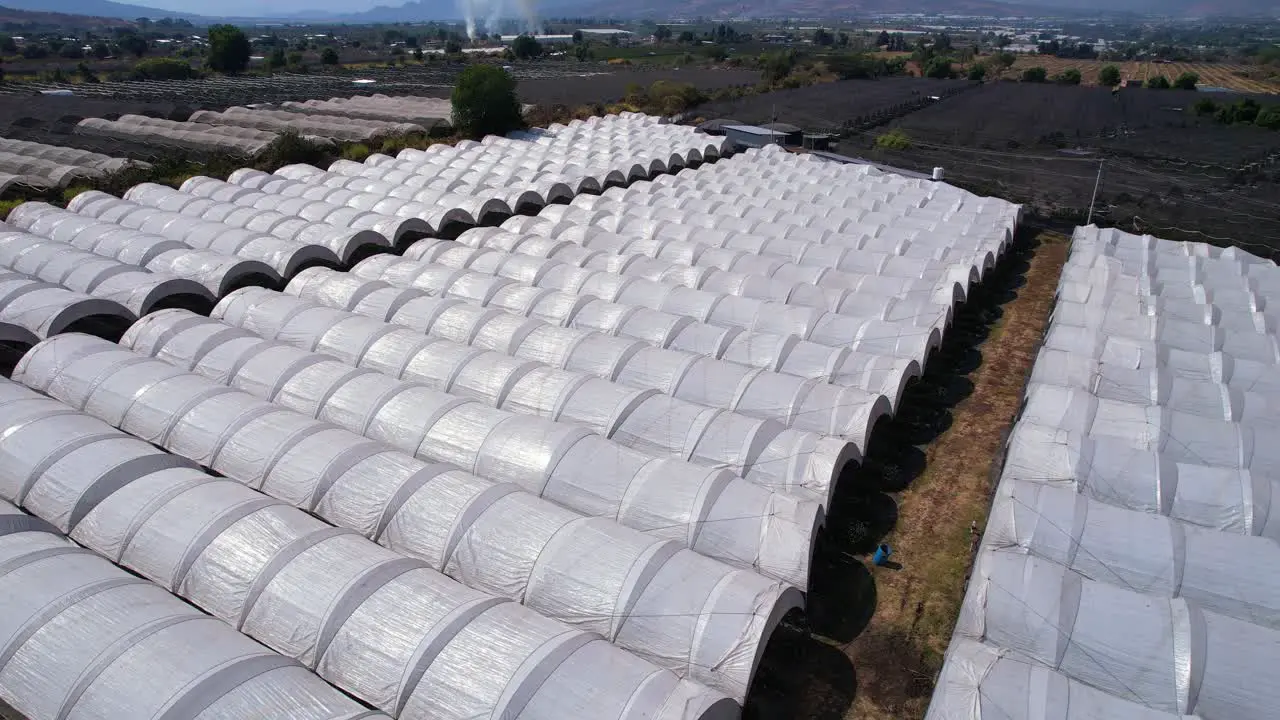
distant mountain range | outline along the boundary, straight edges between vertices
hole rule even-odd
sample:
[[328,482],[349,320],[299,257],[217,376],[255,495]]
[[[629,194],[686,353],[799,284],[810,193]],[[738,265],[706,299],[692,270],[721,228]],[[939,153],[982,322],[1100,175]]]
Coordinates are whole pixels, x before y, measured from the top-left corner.
[[[1230,15],[1280,17],[1280,0],[1080,0],[1017,0],[1009,3],[996,0],[844,0],[775,0],[765,3],[742,0],[639,0],[622,5],[610,0],[542,0],[535,3],[537,12],[545,17],[567,15],[664,18],[671,17],[849,17],[891,13],[912,13],[1017,16],[1052,14],[1096,14],[1098,6],[1111,13],[1126,12],[1172,16]],[[458,19],[460,14],[455,0],[412,0],[401,5],[382,5],[360,12],[305,11],[274,18],[299,22],[314,20],[355,23],[384,23]],[[183,18],[195,21],[212,17],[105,0],[3,0],[3,6],[20,10],[128,19],[147,18]],[[264,11],[270,12],[270,4],[264,4]]]
[[54,13],[134,20],[141,17],[155,19],[166,18],[196,20],[202,17],[196,14],[168,11],[150,7],[106,0],[4,0],[0,5],[10,9],[47,13]]

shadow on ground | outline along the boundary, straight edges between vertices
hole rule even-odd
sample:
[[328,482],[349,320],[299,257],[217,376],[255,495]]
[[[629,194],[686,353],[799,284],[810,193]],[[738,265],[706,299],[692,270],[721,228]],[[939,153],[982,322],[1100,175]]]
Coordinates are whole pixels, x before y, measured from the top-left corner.
[[[790,614],[770,640],[744,708],[745,720],[843,720],[859,693],[888,701],[878,705],[897,706],[901,701],[925,698],[931,693],[938,657],[910,632],[896,626],[880,628],[859,640],[859,656],[883,659],[860,686],[846,647],[867,628],[877,608],[876,582],[867,565],[875,548],[897,526],[899,507],[892,494],[906,490],[924,471],[926,456],[924,448],[951,426],[953,409],[973,393],[975,386],[969,376],[984,364],[979,347],[1003,315],[1003,305],[1017,298],[1036,246],[1035,229],[1024,226],[1017,241],[959,309],[941,347],[928,359],[925,374],[907,388],[897,416],[875,428],[864,463],[841,477],[815,552],[806,612]],[[894,559],[909,565],[909,556]]]

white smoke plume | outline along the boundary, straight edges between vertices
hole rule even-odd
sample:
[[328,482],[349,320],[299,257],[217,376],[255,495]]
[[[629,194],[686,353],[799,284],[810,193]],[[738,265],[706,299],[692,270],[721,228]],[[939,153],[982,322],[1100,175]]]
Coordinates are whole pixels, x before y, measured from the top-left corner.
[[[489,33],[499,33],[502,19],[512,16],[505,0],[460,0],[461,9],[465,21],[467,36],[474,41],[478,31],[482,29]],[[535,33],[539,30],[534,0],[514,0],[516,5],[514,9],[523,23],[525,31]]]

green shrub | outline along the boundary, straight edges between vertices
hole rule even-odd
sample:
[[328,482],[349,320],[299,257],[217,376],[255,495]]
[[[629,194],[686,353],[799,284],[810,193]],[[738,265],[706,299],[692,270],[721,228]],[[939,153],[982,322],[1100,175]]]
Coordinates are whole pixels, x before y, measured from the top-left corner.
[[358,143],[345,145],[340,154],[342,159],[358,162],[362,162],[370,155],[371,151],[367,145]]
[[1168,79],[1162,75],[1157,75],[1152,77],[1151,77],[1146,81],[1145,86],[1150,89],[1170,89],[1171,85]]
[[1046,82],[1048,76],[1046,68],[1037,66],[1024,70],[1021,77],[1023,82],[1042,83]]
[[6,220],[10,212],[15,208],[26,201],[22,199],[0,200],[0,221]]
[[900,151],[912,148],[912,142],[909,136],[901,130],[894,129],[877,136],[874,144],[876,149]]
[[135,80],[185,80],[199,78],[201,74],[186,61],[170,58],[150,58],[137,62],[134,66],[130,77]]
[[1075,68],[1069,68],[1053,78],[1056,83],[1064,85],[1080,85],[1083,79],[1080,71]]

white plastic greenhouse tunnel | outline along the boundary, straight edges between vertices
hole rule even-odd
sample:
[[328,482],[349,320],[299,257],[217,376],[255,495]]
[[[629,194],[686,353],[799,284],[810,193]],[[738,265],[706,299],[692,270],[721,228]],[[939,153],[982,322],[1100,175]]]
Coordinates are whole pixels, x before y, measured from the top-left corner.
[[[162,452],[64,404],[1,380],[0,456],[7,460],[0,484],[0,549],[11,536],[44,531],[46,535],[17,546],[12,557],[0,550],[0,571],[25,601],[16,617],[6,614],[0,652],[0,691],[20,707],[74,709],[81,703],[140,705],[131,717],[242,717],[236,713],[205,716],[203,708],[234,697],[276,717],[380,717],[320,682],[320,677],[368,704],[401,718],[467,718],[479,715],[546,719],[615,717],[729,718],[737,711],[729,699],[626,654],[590,634],[544,618],[518,605],[466,588],[430,569],[424,561],[404,557],[236,482],[207,475],[186,459]],[[141,649],[194,676],[193,686],[156,710],[144,705],[167,699],[156,692],[175,673],[129,675],[128,663]],[[68,663],[36,683],[23,669],[41,661],[54,637],[39,630],[51,624],[79,637],[79,664]],[[119,629],[111,611],[138,612],[140,625]],[[100,611],[97,624],[57,618],[91,608]],[[49,522],[15,515],[9,499]],[[165,588],[206,610],[213,618],[175,599]],[[217,666],[235,657],[238,649],[237,670]],[[77,468],[69,475],[41,468]],[[57,535],[66,531],[82,548]]]
[[[857,486],[871,440],[913,396],[906,392],[950,335],[956,311],[1009,247],[1021,207],[944,185],[769,149],[736,153],[729,141],[641,114],[626,114],[347,162],[191,177],[177,189],[144,182],[121,195],[84,191],[65,206],[24,202],[0,228],[0,376],[0,456],[0,610],[0,669],[0,699],[31,719],[243,720],[251,717],[434,720],[738,720],[753,693],[772,638],[793,632],[826,562],[817,549],[839,489]],[[1271,633],[1267,583],[1232,600],[1214,595],[1188,559],[1159,591],[1192,609],[1182,616],[1143,609],[1163,571],[1137,557],[1160,536],[1177,553],[1272,540],[1263,501],[1273,460],[1255,437],[1250,464],[1202,471],[1169,447],[1113,456],[1136,469],[1115,499],[1058,485],[1020,492],[1051,514],[1069,497],[1079,546],[1132,567],[1135,582],[1114,600],[1137,629],[1201,621],[1213,643],[1247,625]],[[1083,287],[1105,275],[1111,291],[1155,292],[1180,322],[1223,319],[1217,330],[1244,335],[1245,316],[1193,312],[1206,302],[1242,308],[1253,295],[1182,292],[1129,278],[1133,257],[1103,237],[1095,265],[1070,273],[1009,462],[1047,432],[1068,433],[1077,458],[1108,452],[1109,387],[1147,388],[1176,407],[1159,418],[1214,440],[1274,413],[1249,397],[1267,383],[1263,348],[1213,333],[1196,341],[1233,355],[1228,415],[1209,420],[1211,391],[1105,367],[1106,353],[1079,360],[1057,327],[1089,327],[1100,339],[1176,331],[1130,307],[1100,305]],[[185,123],[134,115],[81,121],[76,132],[210,152],[258,153],[284,128],[351,141],[425,129],[439,120],[443,100],[378,96],[281,103],[279,94],[260,106],[202,113]],[[1007,508],[1005,486],[997,503],[1018,549],[985,547],[977,585],[1031,578],[1069,599],[1113,588]],[[965,623],[948,659],[949,682],[1017,692],[956,664],[990,652],[1015,673],[1054,660],[1052,687],[1095,697],[1099,677],[1060,658],[1008,652],[996,613],[988,636]],[[1074,519],[1145,511],[1163,509],[1141,543],[1119,547]],[[0,143],[0,150],[90,171],[114,166],[109,156]],[[1192,252],[1192,279],[1219,278],[1238,255]],[[1269,688],[1229,705],[1253,720]],[[1136,657],[1151,648],[1131,639],[1106,658]],[[1178,271],[1150,244],[1163,281]],[[1104,386],[1068,386],[1088,371],[1106,379]],[[1075,628],[1102,627],[1103,612],[1088,611]],[[1014,639],[1031,653],[1045,633]],[[1006,636],[1033,626],[1013,618]],[[1267,287],[1260,271],[1246,291]]]
[[957,627],[927,716],[932,719],[1056,716],[1260,720],[1273,717],[1280,702],[1280,686],[1270,681],[1280,657],[1280,525],[1272,508],[1280,492],[1280,450],[1274,440],[1280,394],[1276,309],[1266,300],[1280,291],[1280,268],[1242,250],[1140,236],[1090,226],[1076,229],[1052,321],[1034,368]]

